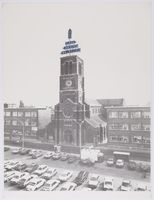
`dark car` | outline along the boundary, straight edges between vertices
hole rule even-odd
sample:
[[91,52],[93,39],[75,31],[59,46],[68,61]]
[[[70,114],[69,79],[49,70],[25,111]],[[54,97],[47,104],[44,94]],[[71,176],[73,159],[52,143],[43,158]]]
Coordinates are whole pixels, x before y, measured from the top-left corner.
[[131,161],[127,164],[127,168],[130,170],[136,170],[137,167],[136,162],[132,161]]
[[32,159],[35,159],[42,156],[43,155],[41,151],[39,152],[40,151],[37,152],[32,154]]
[[107,166],[111,167],[114,166],[114,159],[112,158],[108,158],[108,160],[106,162]]
[[69,155],[68,154],[64,154],[62,155],[60,160],[63,161],[65,161],[69,159]]
[[28,154],[30,150],[28,149],[23,148],[23,149],[20,150],[20,154],[23,155],[24,155]]
[[37,169],[39,165],[34,163],[33,163],[27,167],[24,171],[27,172],[31,173]]
[[4,151],[7,151],[11,149],[8,147],[4,147]]
[[54,153],[54,155],[52,157],[53,160],[59,160],[61,157],[61,153]]
[[74,180],[73,182],[77,184],[77,186],[78,186],[84,183],[85,180],[87,180],[89,173],[90,172],[84,171],[80,171],[77,176]]
[[78,158],[74,156],[70,156],[68,160],[68,163],[74,163],[77,159]]
[[27,164],[23,163],[22,164],[18,164],[14,169],[18,171],[25,170],[27,168]]
[[89,166],[89,167],[94,165],[95,164],[88,159],[83,159],[85,160],[81,159],[79,163],[83,165]]

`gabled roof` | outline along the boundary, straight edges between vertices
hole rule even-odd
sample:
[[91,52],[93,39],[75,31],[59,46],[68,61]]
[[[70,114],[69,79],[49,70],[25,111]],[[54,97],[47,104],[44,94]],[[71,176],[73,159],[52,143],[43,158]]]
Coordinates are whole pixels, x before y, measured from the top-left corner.
[[100,125],[105,126],[106,126],[106,122],[102,120],[99,116],[94,116],[90,118],[86,118],[85,121],[89,124],[95,128],[100,127]]
[[86,98],[85,103],[91,106],[97,106],[101,107],[101,105],[97,100],[93,99],[87,99]]
[[116,106],[123,106],[124,104],[124,99],[122,98],[118,98],[120,99],[97,99],[97,100],[103,107]]

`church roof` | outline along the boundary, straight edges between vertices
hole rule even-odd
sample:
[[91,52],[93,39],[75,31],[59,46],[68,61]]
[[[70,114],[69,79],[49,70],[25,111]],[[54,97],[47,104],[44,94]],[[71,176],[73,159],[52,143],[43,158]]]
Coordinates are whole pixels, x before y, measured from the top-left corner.
[[94,116],[90,118],[86,118],[85,121],[89,124],[95,128],[100,127],[100,125],[105,126],[106,126],[106,122],[102,120],[99,116]]
[[100,106],[101,108],[101,105],[97,100],[93,99],[86,99],[85,102],[86,103],[91,106]]
[[103,107],[114,106],[123,106],[124,104],[124,99],[122,98],[118,98],[120,99],[97,99],[97,100]]

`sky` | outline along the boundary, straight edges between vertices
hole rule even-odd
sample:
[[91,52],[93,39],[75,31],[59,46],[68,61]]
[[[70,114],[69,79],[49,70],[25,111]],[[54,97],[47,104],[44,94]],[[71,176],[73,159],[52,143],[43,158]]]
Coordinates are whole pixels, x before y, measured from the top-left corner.
[[44,106],[53,106],[59,102],[59,88],[60,60],[62,48],[67,40],[67,32],[70,27],[72,30],[72,39],[77,41],[81,49],[81,53],[76,54],[84,60],[85,90],[85,97],[88,99],[124,98],[127,105],[147,105],[151,100],[151,3],[145,3],[86,3],[82,4],[60,3],[50,3],[46,4],[4,4],[2,8],[3,16],[3,41],[4,46],[3,51],[4,93],[4,102],[11,103],[18,103],[22,99],[25,105]]

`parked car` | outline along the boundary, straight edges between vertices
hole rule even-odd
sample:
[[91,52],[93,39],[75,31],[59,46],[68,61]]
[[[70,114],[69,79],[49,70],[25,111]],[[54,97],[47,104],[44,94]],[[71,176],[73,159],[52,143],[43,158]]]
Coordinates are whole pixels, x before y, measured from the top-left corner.
[[24,173],[20,172],[18,173],[16,173],[11,179],[10,178],[8,182],[11,184],[17,184],[19,180],[25,176],[29,175],[28,174],[27,172],[22,172]]
[[88,187],[92,188],[93,189],[98,187],[96,186],[98,186],[100,182],[99,179],[99,175],[95,174],[92,174],[89,179],[88,183]]
[[101,187],[103,191],[113,191],[113,178],[104,178],[104,180],[102,184],[100,185],[103,187]]
[[61,161],[65,161],[69,159],[69,154],[65,153],[63,155],[62,153],[61,160]]
[[46,181],[44,180],[46,179],[39,178],[35,178],[31,180],[26,187],[26,190],[29,191],[34,191],[38,189],[44,185]]
[[68,163],[74,163],[77,159],[77,157],[75,156],[70,156],[68,160]]
[[9,151],[11,149],[8,147],[4,146],[4,151]]
[[32,154],[32,159],[35,159],[42,156],[42,152],[40,151],[38,151]]
[[121,159],[117,159],[116,163],[116,167],[119,168],[123,168],[124,166],[124,161]]
[[94,165],[94,162],[93,162],[88,159],[82,159],[80,160],[80,164],[82,164],[88,166],[89,166],[89,167]]
[[135,190],[136,191],[147,191],[148,189],[147,190],[147,185],[143,184],[139,183],[141,184],[138,184]]
[[23,163],[19,163],[16,167],[14,167],[15,170],[20,171],[21,171],[27,168],[27,164]]
[[136,170],[136,162],[132,161],[131,161],[127,164],[127,168],[130,170]]
[[60,184],[60,181],[58,180],[50,180],[48,181],[47,181],[41,190],[42,191],[52,191],[56,189]]
[[119,189],[121,190],[119,191],[131,191],[132,189],[131,181],[129,180],[123,180],[121,185]]
[[21,148],[16,148],[12,150],[12,154],[19,154],[21,150]]
[[31,173],[37,169],[39,165],[35,163],[32,163],[23,171]]
[[72,177],[73,173],[74,172],[68,171],[64,171],[59,175],[58,179],[63,182],[64,181],[66,181]]
[[21,156],[22,155],[24,155],[29,154],[27,153],[31,150],[24,148],[23,147],[20,151]]
[[80,171],[77,176],[74,180],[73,182],[77,184],[77,186],[78,186],[84,183],[85,180],[87,180],[89,173],[90,172],[84,171]]
[[54,153],[52,157],[53,160],[59,160],[61,157],[61,153],[57,152],[59,153]]
[[17,187],[21,188],[25,188],[29,183],[31,181],[35,178],[39,178],[38,177],[37,175],[30,175],[30,174],[20,179],[17,184]]
[[61,187],[60,191],[74,191],[76,189],[77,185],[75,183],[71,182],[67,182]]
[[114,166],[114,159],[112,158],[108,158],[108,160],[106,162],[107,166],[110,166],[108,167]]
[[31,155],[37,152],[37,151],[38,150],[31,149],[30,151],[29,149],[28,155],[33,156]]
[[84,192],[88,191],[92,191],[92,189],[88,187],[84,187],[86,186],[82,187],[80,191],[86,191]]
[[54,156],[54,152],[49,152],[45,154],[44,157],[45,159],[49,159],[52,158],[53,154]]
[[16,171],[8,171],[4,173],[4,182],[7,182],[8,179],[10,178],[10,179],[15,175]]
[[50,179],[57,174],[57,169],[55,168],[50,168],[40,177],[46,180],[49,180]]
[[46,172],[48,170],[48,166],[46,165],[40,165],[37,170],[36,170],[32,173],[35,174],[39,176]]
[[21,162],[17,161],[13,160],[15,161],[12,161],[4,167],[6,168],[4,169],[8,170],[12,170]]

